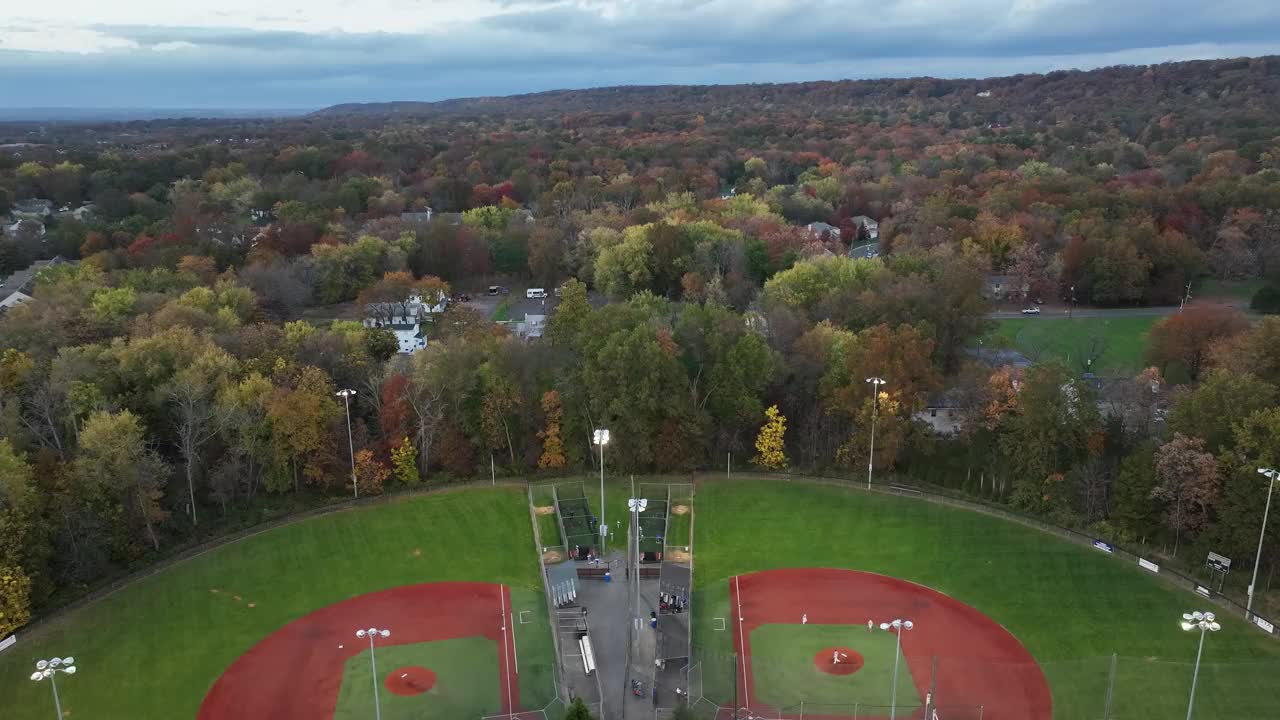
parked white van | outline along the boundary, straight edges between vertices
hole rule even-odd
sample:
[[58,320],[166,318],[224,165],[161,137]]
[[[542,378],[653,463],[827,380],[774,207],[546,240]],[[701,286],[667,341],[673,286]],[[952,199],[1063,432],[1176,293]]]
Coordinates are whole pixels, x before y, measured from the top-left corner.
[[546,290],[543,288],[529,288],[526,292],[527,299],[543,299],[548,296]]

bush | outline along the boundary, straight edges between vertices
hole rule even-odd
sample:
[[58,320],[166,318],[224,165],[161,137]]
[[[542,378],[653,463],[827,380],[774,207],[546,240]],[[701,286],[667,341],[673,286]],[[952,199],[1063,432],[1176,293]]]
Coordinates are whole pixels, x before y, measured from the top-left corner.
[[575,697],[566,714],[565,720],[594,720],[588,708],[580,697]]
[[1259,289],[1254,295],[1251,301],[1250,307],[1253,311],[1265,314],[1280,314],[1280,282],[1272,282]]

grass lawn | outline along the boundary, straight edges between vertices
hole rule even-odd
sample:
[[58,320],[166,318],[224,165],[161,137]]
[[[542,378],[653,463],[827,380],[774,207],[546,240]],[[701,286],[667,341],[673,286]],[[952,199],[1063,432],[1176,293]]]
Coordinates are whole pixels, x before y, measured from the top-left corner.
[[1099,375],[1133,375],[1141,370],[1149,332],[1158,317],[1122,317],[1118,318],[1022,318],[998,320],[996,329],[986,340],[986,347],[1008,347],[1019,351],[1033,361],[1058,360],[1074,371],[1084,371],[1081,359],[1089,354],[1096,341],[1104,348],[1100,357],[1094,364],[1092,371]]
[[1266,281],[1259,279],[1240,281],[1223,281],[1210,278],[1203,281],[1193,290],[1193,296],[1198,299],[1207,300],[1243,301],[1246,305],[1256,292],[1263,287]]
[[[415,720],[426,717],[444,719],[501,713],[500,685],[497,670],[500,655],[496,642],[479,636],[407,645],[393,645],[377,649],[381,714],[385,720]],[[346,661],[335,720],[366,720],[373,706],[370,656],[368,650]],[[428,692],[412,696],[403,696],[390,692],[382,683],[400,667],[419,666],[436,672],[436,685]]]
[[[667,531],[667,544],[673,546],[688,546],[691,540],[690,533],[692,519],[693,505],[692,498],[687,495],[673,493],[671,505],[672,511],[669,517],[669,523]],[[674,509],[681,506],[688,508],[688,512],[678,514]]]
[[[563,542],[557,517],[554,511],[547,514],[536,513],[539,537],[543,546],[548,547],[560,546]],[[554,508],[554,499],[549,485],[534,487],[532,494],[532,500],[535,508],[544,507]]]
[[29,633],[20,632],[17,645],[0,654],[0,688],[5,720],[46,719],[52,710],[48,687],[28,680],[35,659],[72,654],[80,672],[58,683],[64,709],[74,716],[102,719],[193,718],[210,685],[236,658],[279,627],[311,611],[356,595],[413,583],[450,580],[502,582],[511,586],[513,610],[530,610],[535,623],[518,627],[521,701],[527,707],[541,707],[553,699],[554,654],[523,489],[499,488],[438,493],[307,520],[226,545],[135,583],[98,602]]
[[[898,652],[894,633],[878,631],[869,633],[864,625],[828,625],[766,624],[755,629],[750,636],[752,654],[751,667],[755,691],[751,699],[773,707],[798,709],[800,703],[829,706],[850,704],[849,698],[860,698],[864,705],[885,706],[891,705],[895,656]],[[857,673],[841,676],[820,671],[814,664],[815,654],[829,647],[848,647],[861,654],[865,664]],[[899,710],[908,710],[921,704],[906,662],[899,662],[897,699]],[[814,710],[815,714],[842,714],[831,707],[821,710]]]
[[[696,656],[701,659],[704,696],[730,704],[733,684],[732,633],[717,630],[714,618],[730,616],[728,578],[737,574],[784,567],[839,567],[881,573],[924,584],[978,608],[1019,638],[1042,666],[1054,695],[1055,719],[1096,720],[1101,717],[1113,653],[1119,656],[1112,708],[1112,718],[1169,718],[1184,715],[1198,638],[1177,628],[1181,613],[1194,609],[1214,609],[1195,596],[1172,587],[1117,558],[1011,522],[918,500],[797,482],[737,479],[704,481],[697,490],[696,558],[693,638]],[[1223,629],[1206,640],[1195,715],[1197,719],[1276,716],[1276,678],[1280,673],[1280,643],[1246,626],[1240,617],[1221,617]]]

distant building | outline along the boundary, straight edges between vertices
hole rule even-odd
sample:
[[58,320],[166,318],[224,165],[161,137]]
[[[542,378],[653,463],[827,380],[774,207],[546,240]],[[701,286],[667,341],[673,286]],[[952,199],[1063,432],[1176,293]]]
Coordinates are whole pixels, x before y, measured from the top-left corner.
[[0,235],[5,235],[9,237],[17,237],[21,232],[24,225],[34,233],[36,237],[44,237],[46,233],[46,227],[42,221],[27,217],[15,220],[12,224],[0,226]]
[[839,228],[824,222],[812,222],[805,227],[813,238],[822,238],[825,233],[830,239],[835,240],[841,239],[841,233]]
[[430,222],[435,214],[432,208],[428,207],[419,212],[402,212],[399,217],[402,221],[415,223],[420,222]]
[[398,351],[403,354],[411,354],[425,348],[427,343],[426,337],[419,322],[409,322],[407,323],[391,323],[380,326],[392,331],[396,337],[398,344]]
[[985,293],[988,298],[995,301],[1006,300],[1021,300],[1026,297],[1030,289],[1029,283],[1023,282],[1019,283],[1019,279],[1014,276],[1004,275],[990,275],[987,279]]
[[16,219],[29,219],[42,220],[49,217],[53,214],[53,203],[48,200],[37,200],[25,200],[14,203],[11,208],[11,215]]
[[60,255],[52,259],[34,262],[28,268],[15,272],[0,282],[0,313],[17,306],[33,300],[32,293],[36,279],[40,271],[48,267],[67,263]]
[[402,302],[370,303],[364,307],[365,318],[363,322],[366,327],[383,327],[391,325],[406,325],[429,321],[436,315],[443,313],[448,308],[449,298],[442,294],[437,297],[426,301],[419,295],[410,296]]
[[943,435],[953,435],[959,433],[963,426],[965,410],[961,393],[953,389],[935,395],[929,398],[927,408],[914,414],[913,419],[929,426],[935,433]]
[[865,215],[858,215],[850,219],[854,226],[862,229],[866,231],[868,240],[873,241],[877,241],[879,236],[879,229],[878,221]]

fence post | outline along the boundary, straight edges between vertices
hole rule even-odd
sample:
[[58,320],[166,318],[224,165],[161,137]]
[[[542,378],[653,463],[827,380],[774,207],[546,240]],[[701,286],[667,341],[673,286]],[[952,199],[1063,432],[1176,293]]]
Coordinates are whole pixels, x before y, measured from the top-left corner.
[[853,715],[853,720],[857,720],[858,717],[859,703],[855,702],[854,710]]
[[1118,659],[1116,653],[1112,654],[1109,676],[1103,715],[1103,720],[1109,720],[1113,698],[1114,681],[1116,676]]
[[804,702],[805,701],[801,700],[799,720],[803,720],[804,714]]

